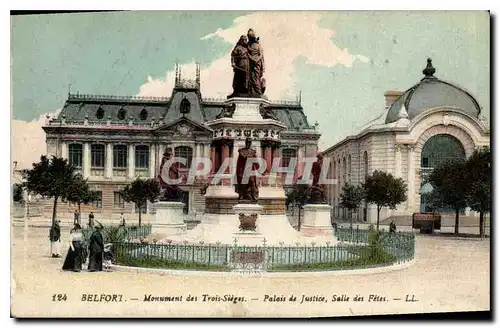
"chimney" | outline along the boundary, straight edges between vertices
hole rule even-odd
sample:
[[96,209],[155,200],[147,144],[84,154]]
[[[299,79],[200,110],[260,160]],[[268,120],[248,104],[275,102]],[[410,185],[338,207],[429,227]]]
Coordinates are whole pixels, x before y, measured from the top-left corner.
[[404,92],[400,91],[387,91],[384,93],[385,99],[385,108],[388,109],[399,96],[403,95]]

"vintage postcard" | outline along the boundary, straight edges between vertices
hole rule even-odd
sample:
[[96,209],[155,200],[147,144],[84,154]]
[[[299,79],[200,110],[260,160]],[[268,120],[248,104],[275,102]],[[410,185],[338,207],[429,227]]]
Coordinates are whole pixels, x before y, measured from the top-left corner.
[[12,174],[11,221],[11,316],[18,318],[189,318],[327,317],[482,311],[483,318],[490,314],[490,219],[491,195],[490,117],[490,14],[485,11],[241,12],[135,11],[11,15]]

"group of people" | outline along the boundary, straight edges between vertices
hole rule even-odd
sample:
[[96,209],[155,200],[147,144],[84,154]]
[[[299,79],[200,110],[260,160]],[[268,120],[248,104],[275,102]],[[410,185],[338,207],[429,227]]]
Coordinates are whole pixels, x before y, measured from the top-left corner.
[[[76,225],[76,224],[81,225],[81,220],[80,222],[81,215],[79,211],[75,209],[74,214],[74,220],[73,224]],[[92,211],[89,214],[88,219],[88,223],[89,227],[93,227],[94,225],[94,215]]]
[[[103,269],[104,240],[101,231],[103,227],[98,221],[92,234],[89,241],[88,250],[84,245],[84,238],[82,228],[80,224],[76,223],[70,233],[70,239],[69,248],[62,269],[68,271],[80,272],[88,256],[88,271],[91,272],[102,271]],[[60,220],[56,220],[50,230],[49,236],[51,243],[51,252],[53,258],[60,258],[61,238]]]

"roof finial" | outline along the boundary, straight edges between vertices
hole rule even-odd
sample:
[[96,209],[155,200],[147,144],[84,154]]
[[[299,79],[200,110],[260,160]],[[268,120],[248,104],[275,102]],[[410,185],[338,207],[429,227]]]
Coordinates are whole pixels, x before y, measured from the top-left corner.
[[176,61],[175,66],[175,84],[173,85],[177,86],[178,84],[178,64]]
[[432,59],[430,58],[427,59],[427,64],[426,68],[422,71],[425,76],[428,77],[432,77],[436,70],[435,69],[432,65]]

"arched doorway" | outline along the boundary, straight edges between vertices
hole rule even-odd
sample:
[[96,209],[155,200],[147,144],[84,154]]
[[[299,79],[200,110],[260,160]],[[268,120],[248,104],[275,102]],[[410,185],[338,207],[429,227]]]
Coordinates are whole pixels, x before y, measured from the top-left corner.
[[422,148],[420,169],[421,167],[421,178],[420,191],[421,195],[420,210],[422,212],[432,212],[431,201],[432,187],[428,180],[428,178],[433,169],[445,161],[457,159],[461,160],[465,160],[466,156],[465,150],[461,142],[454,136],[447,134],[437,134],[428,139]]

